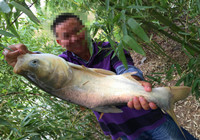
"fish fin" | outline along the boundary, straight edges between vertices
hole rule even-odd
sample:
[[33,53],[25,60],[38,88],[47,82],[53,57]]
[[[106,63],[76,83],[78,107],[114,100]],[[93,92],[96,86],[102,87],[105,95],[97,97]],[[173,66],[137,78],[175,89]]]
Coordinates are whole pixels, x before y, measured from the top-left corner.
[[98,73],[99,73],[107,75],[115,75],[117,74],[111,71],[102,69],[94,68],[89,68],[92,70]]
[[187,140],[187,139],[180,126],[178,122],[175,114],[172,108],[168,110],[165,111],[172,117],[172,118],[175,122],[177,125],[179,129],[183,135],[185,139],[186,140]]
[[[100,69],[98,70],[94,68],[88,68],[83,65],[79,65],[71,63],[72,62],[67,62],[70,66],[71,67],[75,69],[81,70],[85,70],[86,71],[94,74],[98,76],[102,76],[100,77],[104,76],[103,77],[107,75],[108,75],[111,75],[111,73],[111,72],[109,72],[108,71],[106,75],[106,72],[108,70]],[[108,74],[108,73],[110,73],[110,74]],[[112,74],[113,75],[113,72]]]
[[90,70],[91,69],[84,66],[85,65],[80,65],[74,64],[70,62],[67,62],[72,68],[80,70],[84,70],[92,72],[94,71]]
[[170,89],[168,90],[170,90],[173,97],[173,103],[178,102],[176,101],[182,100],[189,96],[191,89],[191,87],[183,86],[176,86],[178,87],[175,86],[171,87],[166,87]]
[[70,62],[66,62],[70,65],[70,67],[81,70],[82,69],[84,68],[80,65],[75,64]]
[[122,74],[121,75],[128,79],[141,85],[141,83],[137,81],[137,80],[132,77],[132,75],[138,73],[136,72],[131,72]]
[[90,108],[93,110],[98,112],[109,113],[122,113],[123,111],[115,106],[99,106],[101,107]]
[[105,113],[101,113],[99,117],[99,120],[102,119],[102,118],[104,114]]
[[90,69],[88,68],[83,65],[80,66],[85,70],[86,70]]

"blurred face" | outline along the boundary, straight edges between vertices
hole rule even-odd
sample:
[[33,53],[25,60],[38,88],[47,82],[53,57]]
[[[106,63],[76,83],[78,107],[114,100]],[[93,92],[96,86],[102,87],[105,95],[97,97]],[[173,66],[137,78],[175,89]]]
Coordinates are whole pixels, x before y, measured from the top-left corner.
[[55,29],[57,42],[64,48],[68,49],[67,50],[72,52],[76,54],[84,53],[85,50],[88,49],[86,44],[85,33],[84,26],[75,18],[69,18],[69,19],[57,25]]

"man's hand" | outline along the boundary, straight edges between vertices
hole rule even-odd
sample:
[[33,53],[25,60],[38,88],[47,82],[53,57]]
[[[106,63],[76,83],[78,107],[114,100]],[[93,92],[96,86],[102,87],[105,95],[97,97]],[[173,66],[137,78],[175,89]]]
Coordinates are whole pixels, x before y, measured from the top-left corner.
[[17,57],[22,54],[31,53],[33,53],[29,51],[25,45],[21,44],[15,44],[17,45],[12,45],[7,47],[13,50],[13,51],[6,49],[4,49],[3,54],[5,57],[5,61],[6,59],[7,63],[13,67],[14,67],[17,61]]
[[[143,109],[146,110],[153,109],[157,109],[157,107],[155,103],[146,101],[147,100],[143,97],[142,96],[138,97],[134,96],[136,97],[133,97],[133,99],[127,103],[127,105],[129,108],[133,108],[137,110]],[[143,87],[144,87],[145,91],[150,92],[151,92],[152,88],[150,83],[143,81],[137,81],[140,82]]]

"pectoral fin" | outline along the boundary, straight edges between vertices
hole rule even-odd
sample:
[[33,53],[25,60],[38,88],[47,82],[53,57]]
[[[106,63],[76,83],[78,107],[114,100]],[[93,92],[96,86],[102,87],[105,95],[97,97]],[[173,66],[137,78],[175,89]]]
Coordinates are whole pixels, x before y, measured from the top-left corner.
[[123,111],[115,106],[103,106],[99,107],[93,108],[91,109],[98,112],[109,113],[122,113]]
[[113,72],[108,70],[93,68],[89,68],[92,70],[98,73],[100,73],[106,75],[117,75]]
[[99,120],[101,120],[102,116],[103,118],[104,113],[101,113],[99,117]]

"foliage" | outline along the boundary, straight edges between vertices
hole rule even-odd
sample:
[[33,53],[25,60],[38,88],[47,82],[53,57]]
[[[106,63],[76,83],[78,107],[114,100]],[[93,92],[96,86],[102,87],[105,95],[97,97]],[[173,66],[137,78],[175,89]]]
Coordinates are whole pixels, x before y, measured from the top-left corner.
[[[98,139],[106,139],[106,136],[104,136],[99,128],[94,115],[91,110],[82,110],[77,106],[66,102],[55,97],[53,97],[34,86],[24,78],[12,73],[12,67],[8,66],[2,54],[3,48],[0,48],[0,66],[1,64],[0,77],[1,82],[0,85],[0,139],[20,139],[18,140],[27,139],[78,139],[93,139],[94,137]],[[34,22],[29,18],[18,18],[17,22],[18,27],[13,23],[19,37],[16,36],[10,28],[7,28],[7,24],[3,23],[4,19],[3,17],[0,24],[2,31],[1,41],[2,45],[7,46],[13,44],[22,43],[28,46],[29,50],[33,51],[37,50],[42,52],[56,54],[56,55],[60,54],[63,50],[56,42],[53,38],[52,33],[49,29],[51,24],[49,19],[46,19],[47,15],[43,15],[42,16],[40,12],[37,17],[40,21],[39,25]],[[11,21],[15,20],[13,16],[10,20]]]
[[[180,85],[184,81],[184,85],[191,86],[193,90],[192,89],[192,93],[198,98],[200,97],[199,74],[200,43],[199,39],[200,35],[199,16],[200,9],[199,8],[200,2],[198,1],[187,0],[181,1],[178,0],[174,1],[167,1],[163,0],[159,1],[123,0],[116,1],[112,0],[99,0],[97,1],[91,0],[88,2],[84,1],[87,6],[95,13],[96,17],[96,21],[92,29],[95,30],[94,34],[96,33],[98,28],[104,31],[105,36],[109,41],[116,40],[121,44],[124,49],[133,50],[138,53],[144,55],[144,50],[143,52],[142,47],[150,50],[156,54],[168,58],[172,63],[168,70],[162,74],[166,75],[166,79],[170,80],[173,78],[172,74],[176,73],[179,75],[180,79],[176,85]],[[151,37],[153,33],[159,35],[163,40],[170,39],[177,43],[182,45],[182,49],[188,56],[190,60],[189,64],[186,68],[178,63],[172,57],[165,53],[164,49],[155,41]],[[121,60],[126,64],[122,54],[123,53],[116,53]],[[116,52],[120,52],[120,47],[113,48]],[[153,81],[156,80],[155,77],[151,77]],[[117,33],[118,37],[115,37]],[[143,31],[145,30],[147,34]],[[116,27],[118,27],[116,31]],[[160,78],[156,79],[159,80]]]
[[[143,48],[148,49],[157,55],[168,58],[173,64],[166,69],[166,72],[159,74],[155,77],[148,77],[154,81],[161,82],[161,75],[166,77],[169,81],[173,78],[172,74],[176,73],[180,78],[176,85],[184,84],[192,87],[192,92],[198,99],[200,95],[200,43],[199,39],[200,35],[199,19],[200,5],[200,1],[188,0],[180,0],[170,1],[162,0],[158,1],[148,0],[78,0],[46,0],[42,8],[40,0],[1,0],[0,3],[0,61],[1,68],[0,73],[0,131],[1,139],[87,139],[108,139],[99,130],[94,116],[91,111],[82,111],[75,105],[69,104],[45,93],[32,85],[23,78],[13,74],[11,67],[7,65],[2,54],[3,49],[12,44],[21,43],[25,44],[32,51],[38,51],[55,54],[59,54],[63,51],[54,40],[51,31],[49,31],[52,21],[59,13],[66,12],[73,12],[79,15],[88,28],[94,41],[105,40],[110,42],[115,53],[126,67],[127,65],[123,50],[134,51],[142,55],[145,55]],[[152,38],[153,32],[164,39],[170,39],[182,45],[182,50],[187,54],[190,59],[187,66],[182,66],[166,53],[162,47]],[[86,19],[88,15],[94,15],[96,18],[89,22]],[[36,15],[29,7],[35,7],[37,11]],[[23,12],[27,17],[21,17]],[[115,46],[116,40],[119,45]]]

